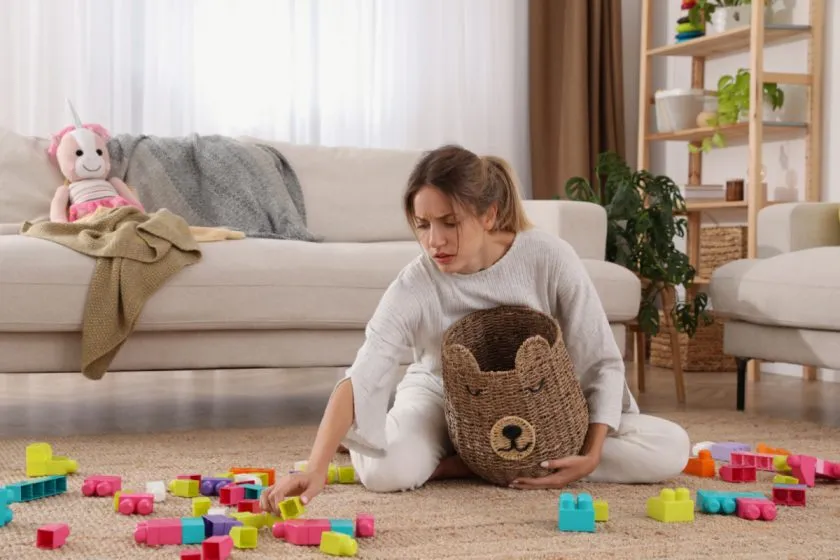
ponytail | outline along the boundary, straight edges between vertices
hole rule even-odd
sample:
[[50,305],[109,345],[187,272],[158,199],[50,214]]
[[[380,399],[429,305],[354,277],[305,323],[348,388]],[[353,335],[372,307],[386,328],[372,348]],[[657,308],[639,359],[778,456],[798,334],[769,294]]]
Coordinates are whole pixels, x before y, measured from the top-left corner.
[[482,156],[487,172],[487,189],[492,192],[497,203],[496,230],[516,233],[533,227],[526,214],[523,206],[515,173],[507,161],[497,156]]

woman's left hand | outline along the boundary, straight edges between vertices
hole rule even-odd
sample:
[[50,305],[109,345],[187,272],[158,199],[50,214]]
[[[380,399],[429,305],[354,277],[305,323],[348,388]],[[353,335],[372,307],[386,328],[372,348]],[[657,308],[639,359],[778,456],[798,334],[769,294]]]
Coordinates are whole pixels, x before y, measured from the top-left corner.
[[600,458],[594,455],[576,455],[546,462],[541,466],[557,470],[553,473],[541,478],[518,478],[510,484],[510,488],[523,489],[555,489],[562,488],[589,475],[597,468]]

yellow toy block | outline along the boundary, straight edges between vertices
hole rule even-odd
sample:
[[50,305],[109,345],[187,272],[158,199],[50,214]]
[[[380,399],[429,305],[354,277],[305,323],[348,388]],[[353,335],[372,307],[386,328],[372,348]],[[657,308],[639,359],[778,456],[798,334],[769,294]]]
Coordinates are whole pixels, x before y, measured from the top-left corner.
[[336,465],[331,463],[328,467],[327,480],[327,484],[333,484],[337,482],[339,478],[339,470]]
[[208,514],[212,504],[210,498],[205,496],[200,497],[194,497],[192,500],[192,517],[201,517]]
[[604,500],[594,500],[593,505],[595,513],[595,522],[604,522],[608,521],[609,516],[608,503]]
[[190,479],[175,479],[170,482],[168,488],[171,493],[176,496],[188,498],[191,498],[200,496],[199,485],[199,481]]
[[299,497],[295,496],[284,500],[279,503],[279,508],[281,515],[284,520],[293,519],[300,516],[305,512],[304,507]]
[[321,534],[320,551],[333,556],[355,556],[358,549],[358,545],[356,540],[346,534],[332,531],[326,531]]
[[235,477],[234,473],[230,472],[226,472],[224,473],[218,473],[213,476],[216,478],[228,478],[232,480]]
[[282,522],[283,518],[279,516],[266,512],[261,515],[263,515],[263,526],[271,528],[273,527],[275,523]]
[[686,488],[680,487],[675,490],[668,488],[662,489],[659,496],[649,498],[647,502],[647,516],[661,522],[694,522],[694,502],[690,497],[690,491]]
[[252,549],[257,547],[258,539],[258,531],[256,527],[250,526],[234,526],[229,533],[233,541],[234,547],[238,549]]
[[235,512],[228,515],[242,522],[244,526],[255,527],[253,528],[260,529],[265,525],[265,514],[257,514],[250,512]]
[[788,476],[780,474],[776,474],[773,479],[773,484],[801,484],[798,478],[792,476]]
[[[791,473],[792,471],[791,467],[788,465],[787,456],[783,455],[773,455],[773,465],[776,472],[781,473]],[[796,482],[798,484],[798,478]]]
[[351,484],[357,482],[357,478],[355,470],[352,465],[338,467],[338,479],[341,484]]
[[61,476],[73,473],[77,471],[78,465],[76,461],[65,456],[54,456],[50,444],[43,442],[37,442],[27,446],[25,457],[26,464],[25,468],[27,477]]

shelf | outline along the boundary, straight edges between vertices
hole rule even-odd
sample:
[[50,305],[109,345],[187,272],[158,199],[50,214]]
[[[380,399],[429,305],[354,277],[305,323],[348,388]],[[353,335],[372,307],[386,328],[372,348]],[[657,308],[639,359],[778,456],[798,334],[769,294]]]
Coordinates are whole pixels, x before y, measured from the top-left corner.
[[[649,141],[673,141],[700,142],[704,139],[712,136],[717,130],[724,136],[727,146],[742,144],[749,141],[749,123],[745,122],[716,128],[708,127],[690,129],[674,132],[649,134],[645,137]],[[797,122],[784,122],[764,121],[762,129],[763,142],[768,142],[794,139],[800,137],[807,132],[808,127],[807,123]]]
[[688,200],[690,201],[686,201],[686,208],[687,212],[695,212],[713,210],[718,210],[738,208],[746,208],[749,202],[744,200],[738,201],[712,200],[704,201]]
[[[665,45],[648,50],[648,56],[681,56],[709,58],[750,51],[750,25],[732,30],[705,36],[678,43]],[[764,46],[780,44],[808,36],[811,31],[810,25],[782,24],[766,24],[764,32]]]

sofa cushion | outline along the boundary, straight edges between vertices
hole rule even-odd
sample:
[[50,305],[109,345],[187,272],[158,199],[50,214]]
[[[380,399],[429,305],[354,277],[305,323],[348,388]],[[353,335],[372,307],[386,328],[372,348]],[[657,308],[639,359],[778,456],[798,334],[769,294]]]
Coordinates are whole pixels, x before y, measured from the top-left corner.
[[713,273],[709,289],[709,294],[716,314],[759,324],[811,329],[840,330],[840,247],[819,247],[782,254],[766,259],[740,259],[721,266]]
[[[420,253],[417,242],[347,243],[314,243],[260,239],[232,241],[202,244],[203,260],[179,272],[149,299],[136,326],[137,330],[331,329],[361,329],[366,325],[384,291],[400,270]],[[0,236],[0,331],[80,331],[89,281],[94,269],[94,260],[52,242],[16,235]],[[611,321],[625,321],[635,316],[639,301],[639,281],[623,267],[597,260],[584,260]]]
[[17,224],[29,220],[33,221],[48,219],[51,201],[56,190],[65,180],[57,166],[50,161],[46,151],[49,145],[49,139],[23,136],[0,126],[0,224],[8,223]]

